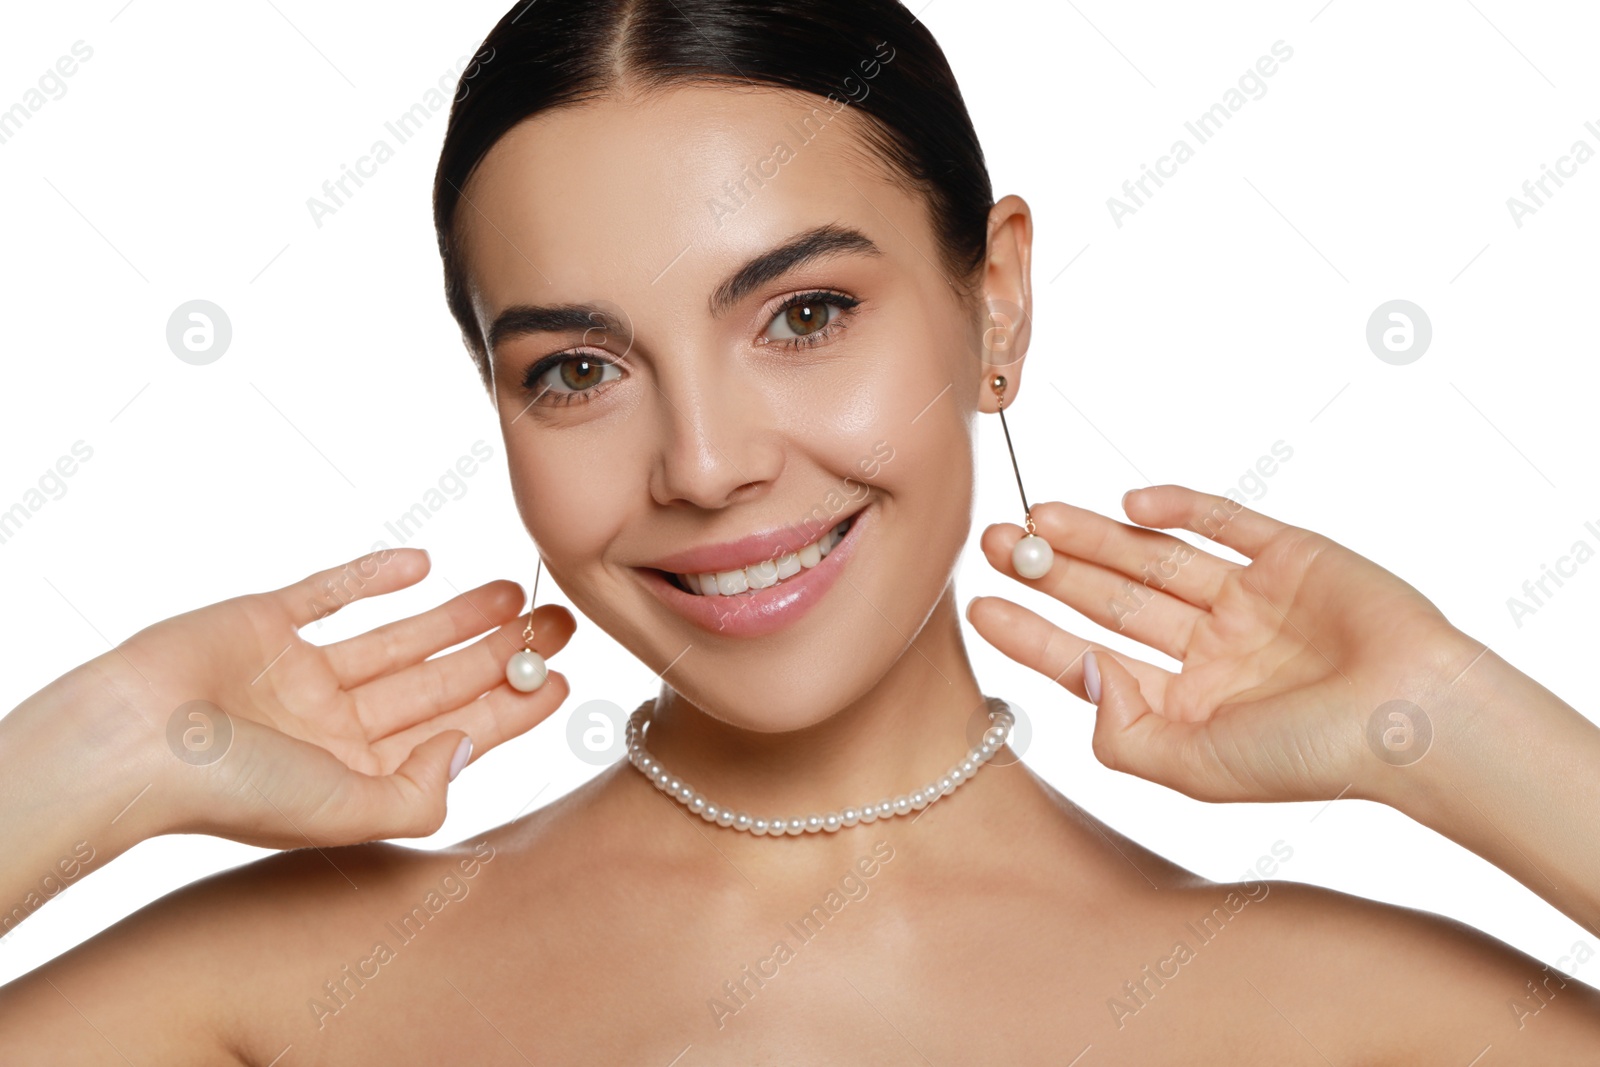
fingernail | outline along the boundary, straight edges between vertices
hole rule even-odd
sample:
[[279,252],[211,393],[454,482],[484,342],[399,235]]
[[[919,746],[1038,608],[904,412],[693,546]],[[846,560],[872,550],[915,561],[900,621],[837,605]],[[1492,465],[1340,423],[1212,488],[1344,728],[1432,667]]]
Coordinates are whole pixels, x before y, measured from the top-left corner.
[[450,764],[449,781],[453,781],[464,767],[470,758],[473,748],[473,743],[470,737],[464,737],[458,745]]
[[970,613],[973,605],[979,597],[975,596],[970,598],[963,612],[965,618],[970,622]]
[[1084,668],[1083,677],[1085,688],[1091,702],[1097,705],[1100,701],[1101,689],[1101,682],[1099,670],[1094,651],[1087,651],[1084,656]]

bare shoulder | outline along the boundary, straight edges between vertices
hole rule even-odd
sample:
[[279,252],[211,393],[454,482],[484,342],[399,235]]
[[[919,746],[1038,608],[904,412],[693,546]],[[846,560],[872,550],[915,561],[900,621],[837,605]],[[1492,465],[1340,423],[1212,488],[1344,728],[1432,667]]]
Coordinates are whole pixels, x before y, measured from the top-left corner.
[[414,935],[471,892],[498,857],[497,837],[518,832],[503,826],[442,849],[426,850],[382,842],[331,848],[310,847],[276,853],[192,882],[146,906],[0,990],[0,1058],[9,1063],[254,1062],[267,1050],[315,1043],[318,1002],[337,1012],[339,983],[353,967],[374,966],[372,946],[385,938],[392,944]]
[[[1157,1021],[1192,1036],[1216,1032],[1218,1019],[1228,1019],[1233,1062],[1348,1062],[1368,1064],[1591,1064],[1600,1045],[1600,992],[1580,979],[1600,970],[1594,949],[1580,941],[1553,967],[1466,923],[1426,910],[1392,905],[1340,891],[1274,877],[1293,850],[1276,841],[1231,881],[1208,880],[1140,846],[1046,787],[1062,818],[1042,824],[1077,830],[1088,848],[1065,854],[1076,863],[1099,852],[1102,877],[1089,881],[1080,869],[1069,906],[1087,895],[1095,907],[1078,916],[1071,933],[1081,947],[1101,939],[1116,976],[1106,1003],[1114,1033],[1147,1036]],[[1057,905],[1071,919],[1072,907]]]
[[1227,883],[1186,890],[1218,929],[1225,922],[1236,945],[1218,968],[1260,1007],[1281,1019],[1286,1037],[1299,1030],[1299,1040],[1322,1041],[1329,1051],[1362,1063],[1467,1064],[1492,1051],[1495,1064],[1592,1064],[1600,1041],[1600,991],[1570,975],[1594,954],[1586,944],[1576,945],[1562,972],[1470,925],[1430,911],[1384,903],[1322,887],[1276,880]]

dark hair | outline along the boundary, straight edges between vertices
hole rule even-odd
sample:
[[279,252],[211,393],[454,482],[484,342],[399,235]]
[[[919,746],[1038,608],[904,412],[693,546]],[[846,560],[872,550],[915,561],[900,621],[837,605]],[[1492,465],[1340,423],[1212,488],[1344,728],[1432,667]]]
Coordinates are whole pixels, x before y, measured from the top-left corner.
[[982,150],[949,65],[929,31],[896,0],[520,0],[489,33],[458,86],[436,172],[432,201],[448,303],[486,385],[492,384],[487,349],[471,307],[455,222],[460,195],[480,160],[507,131],[526,118],[554,108],[576,106],[622,88],[656,90],[687,83],[737,84],[802,91],[850,104],[864,120],[867,142],[887,166],[924,195],[945,268],[961,294],[971,299],[971,283],[986,254],[987,216],[994,200]]

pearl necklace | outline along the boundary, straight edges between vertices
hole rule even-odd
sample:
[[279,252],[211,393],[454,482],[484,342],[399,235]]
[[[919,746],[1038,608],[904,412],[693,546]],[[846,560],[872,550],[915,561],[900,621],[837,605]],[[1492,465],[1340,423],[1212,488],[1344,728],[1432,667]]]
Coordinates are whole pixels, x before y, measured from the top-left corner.
[[689,785],[667,771],[646,749],[644,743],[650,723],[648,710],[654,701],[646,701],[629,718],[625,732],[629,761],[659,789],[708,822],[758,835],[780,836],[829,831],[919,811],[968,781],[1006,742],[1015,719],[1004,699],[988,697],[990,725],[979,745],[935,781],[918,790],[861,807],[788,819],[752,818],[748,813],[713,804]]

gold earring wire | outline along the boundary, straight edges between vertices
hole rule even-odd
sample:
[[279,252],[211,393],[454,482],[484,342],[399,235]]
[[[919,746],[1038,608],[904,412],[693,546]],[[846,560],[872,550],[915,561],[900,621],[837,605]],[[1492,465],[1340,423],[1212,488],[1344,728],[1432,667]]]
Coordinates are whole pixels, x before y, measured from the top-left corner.
[[997,411],[1000,417],[1008,448],[1012,461],[1021,498],[1025,509],[1025,529],[1030,536],[1036,532],[1034,522],[1031,516],[1031,508],[1027,500],[1020,475],[1020,471],[1004,415],[1005,393],[1007,381],[1003,375],[994,375],[991,380],[991,386],[997,397]]
[[533,637],[532,616],[536,605],[537,589],[540,574],[542,570],[542,555],[536,565],[536,574],[535,581],[530,598],[530,606],[528,620],[523,633],[525,651],[531,651],[531,644]]
[[990,384],[998,399],[997,408],[1001,420],[1024,508],[1026,535],[1017,542],[1012,551],[1012,564],[1019,576],[1030,579],[1038,579],[1048,574],[1053,564],[1054,552],[1049,542],[1035,533],[1035,526],[1020,475],[1020,470],[1004,415],[1006,380],[1004,376],[996,374],[991,379]]

